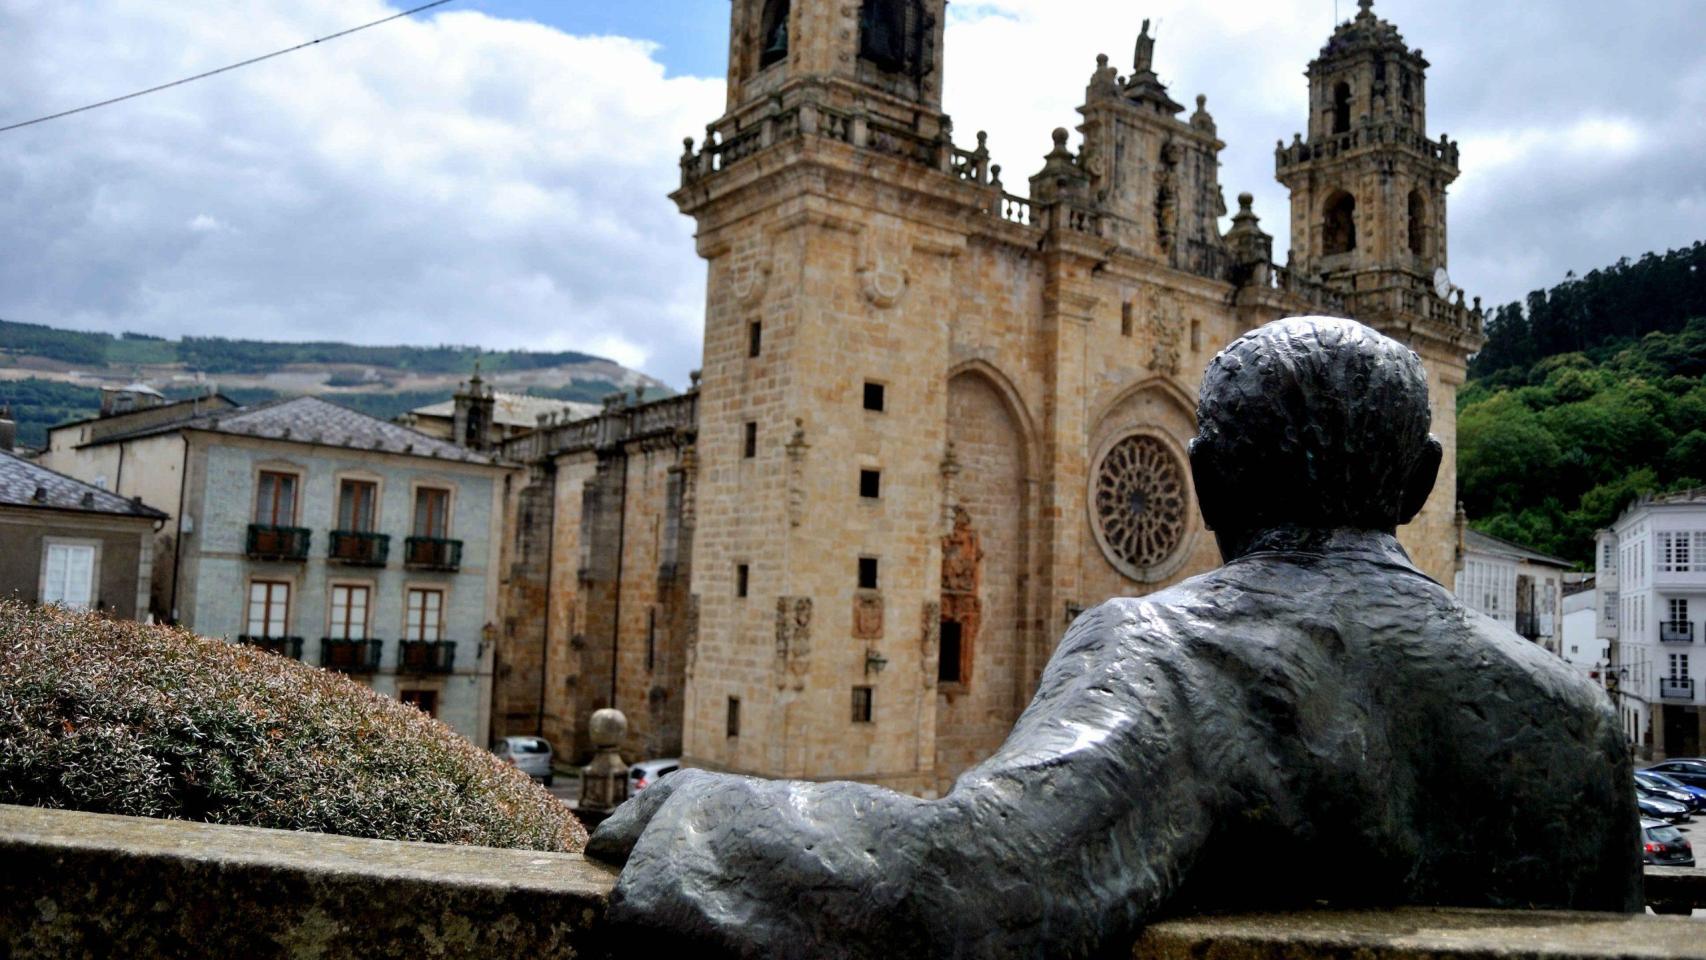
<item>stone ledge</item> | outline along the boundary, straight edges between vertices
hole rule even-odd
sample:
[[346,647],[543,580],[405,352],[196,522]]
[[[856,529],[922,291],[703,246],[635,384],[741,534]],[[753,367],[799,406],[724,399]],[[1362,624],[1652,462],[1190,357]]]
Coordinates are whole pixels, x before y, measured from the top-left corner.
[[1665,958],[1687,960],[1706,958],[1706,925],[1683,918],[1572,912],[1404,908],[1384,911],[1334,911],[1180,919],[1154,924],[1140,939],[1133,952],[1136,960],[1297,960],[1304,957],[1325,960],[1489,960],[1493,958],[1595,958]]
[[[600,928],[616,870],[577,855],[408,843],[0,805],[0,958],[220,956],[264,958],[542,958],[646,955],[608,942]],[[1500,960],[1507,957],[1558,960],[1706,960],[1706,925],[1687,919],[1606,914],[1409,908],[1383,911],[1316,912],[1175,919],[1151,926],[1133,952],[1137,960]],[[1706,887],[1706,870],[1648,869],[1648,892],[1695,904]]]
[[616,871],[577,855],[386,841],[0,805],[0,954],[12,957],[155,956],[305,957],[504,957],[549,958],[600,955],[599,925]]

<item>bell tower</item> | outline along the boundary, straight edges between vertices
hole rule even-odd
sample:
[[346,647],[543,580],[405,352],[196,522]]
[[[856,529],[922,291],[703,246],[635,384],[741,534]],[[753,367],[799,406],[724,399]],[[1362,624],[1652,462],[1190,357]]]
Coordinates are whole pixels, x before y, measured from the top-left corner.
[[920,792],[935,786],[933,638],[942,583],[941,534],[947,364],[956,261],[968,247],[967,222],[988,219],[998,196],[986,150],[956,150],[941,106],[944,0],[733,0],[726,109],[681,156],[681,186],[671,197],[697,224],[697,247],[708,268],[696,449],[699,466],[686,651],[683,759],[694,765],[775,776],[859,778]]
[[1439,479],[1423,513],[1400,533],[1415,560],[1436,577],[1454,567],[1449,549],[1455,506],[1455,394],[1465,377],[1467,358],[1484,343],[1479,297],[1470,305],[1447,277],[1446,193],[1459,171],[1459,145],[1444,135],[1432,140],[1427,132],[1425,73],[1429,65],[1419,49],[1411,49],[1393,24],[1374,15],[1373,0],[1358,0],[1359,13],[1338,26],[1305,73],[1309,80],[1308,133],[1276,146],[1276,178],[1291,191],[1291,272],[1323,284],[1343,298],[1346,313],[1411,346],[1428,364],[1435,431],[1447,448]]

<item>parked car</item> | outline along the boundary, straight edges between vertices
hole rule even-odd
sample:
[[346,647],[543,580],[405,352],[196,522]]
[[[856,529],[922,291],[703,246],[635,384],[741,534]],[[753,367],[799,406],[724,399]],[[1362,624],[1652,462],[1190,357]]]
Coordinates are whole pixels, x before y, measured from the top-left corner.
[[541,779],[547,788],[554,783],[553,768],[554,752],[550,743],[543,738],[532,736],[511,736],[500,739],[493,751],[498,757],[531,777]]
[[668,759],[656,759],[644,761],[633,766],[629,773],[629,792],[631,796],[657,780],[680,769],[680,761],[677,757]]
[[1644,770],[1634,772],[1638,787],[1660,796],[1686,805],[1698,813],[1706,803],[1706,788],[1690,787],[1663,774]]
[[1681,832],[1675,827],[1656,820],[1642,819],[1643,862],[1647,864],[1680,867],[1694,867],[1695,861],[1690,841],[1682,836]]
[[1642,817],[1676,823],[1683,822],[1691,819],[1689,808],[1681,804],[1637,790],[1636,800]]
[[1706,788],[1706,760],[1685,758],[1662,761],[1645,768],[1646,771],[1660,773],[1687,785]]
[[1696,807],[1693,795],[1685,791],[1674,791],[1669,788],[1648,783],[1637,778],[1634,785],[1638,795],[1670,801],[1681,805],[1691,813],[1695,811]]

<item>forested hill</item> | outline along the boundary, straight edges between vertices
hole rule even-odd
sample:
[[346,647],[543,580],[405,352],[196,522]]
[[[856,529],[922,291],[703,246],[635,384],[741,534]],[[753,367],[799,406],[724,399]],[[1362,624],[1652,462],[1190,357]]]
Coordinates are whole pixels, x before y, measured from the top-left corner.
[[18,424],[18,442],[31,448],[43,445],[48,426],[98,413],[101,386],[142,381],[176,400],[214,388],[239,403],[255,403],[287,395],[314,394],[383,418],[447,399],[478,363],[487,382],[500,391],[595,403],[612,393],[644,386],[655,394],[669,392],[660,382],[607,359],[580,352],[487,351],[467,346],[367,346],[330,342],[277,342],[216,337],[187,337],[171,340],[131,333],[116,335],[63,330],[41,325],[0,320],[0,405],[9,406]]
[[486,371],[529,369],[601,361],[605,359],[580,352],[483,351],[469,346],[364,346],[334,342],[283,342],[187,336],[175,341],[131,332],[117,335],[56,329],[49,326],[0,320],[0,358],[32,356],[71,364],[129,366],[177,364],[207,374],[264,373],[292,365],[360,365],[425,373],[445,373],[466,376],[478,358]]
[[1681,489],[1706,483],[1706,242],[1688,248],[1616,263],[1492,311],[1488,320],[1488,346],[1470,362],[1470,382],[1460,394],[1458,432],[1459,495],[1474,526],[1483,531],[1589,565],[1594,531],[1607,525],[1639,493]]

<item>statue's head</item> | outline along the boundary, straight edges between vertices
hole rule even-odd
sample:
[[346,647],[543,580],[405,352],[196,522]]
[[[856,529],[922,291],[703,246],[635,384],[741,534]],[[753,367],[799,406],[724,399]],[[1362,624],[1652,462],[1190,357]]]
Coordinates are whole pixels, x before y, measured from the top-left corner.
[[1204,376],[1198,407],[1198,435],[1189,446],[1193,477],[1204,519],[1215,532],[1227,560],[1243,554],[1256,534],[1283,527],[1323,530],[1348,528],[1391,532],[1418,514],[1433,486],[1442,457],[1442,446],[1429,432],[1431,419],[1424,368],[1414,351],[1354,320],[1299,316],[1269,323],[1240,337],[1213,359]]

